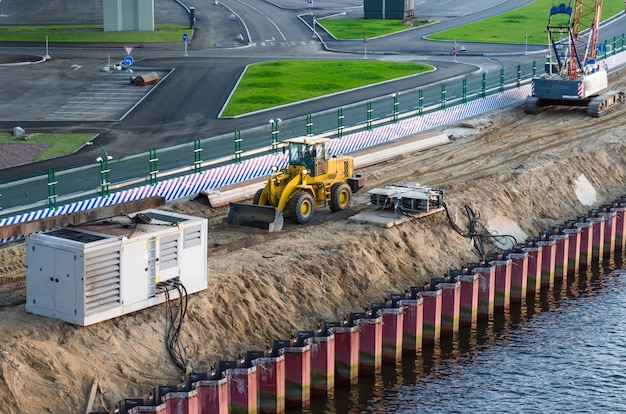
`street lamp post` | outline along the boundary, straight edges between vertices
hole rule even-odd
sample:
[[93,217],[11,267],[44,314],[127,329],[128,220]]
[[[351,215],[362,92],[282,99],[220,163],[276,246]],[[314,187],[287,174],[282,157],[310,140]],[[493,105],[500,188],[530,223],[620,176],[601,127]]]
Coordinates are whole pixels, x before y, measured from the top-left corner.
[[497,58],[488,58],[488,60],[493,60],[497,61],[500,65],[501,66],[500,73],[500,82],[499,91],[502,92],[504,91],[504,66],[502,62],[502,61]]
[[[108,163],[113,157],[109,156],[104,146],[99,143],[94,143],[101,148],[104,154],[104,158],[99,156],[96,160],[100,165],[100,171],[101,193],[101,197],[107,197],[110,195],[109,186],[109,173],[110,171]],[[94,142],[90,141],[85,145],[93,146]]]

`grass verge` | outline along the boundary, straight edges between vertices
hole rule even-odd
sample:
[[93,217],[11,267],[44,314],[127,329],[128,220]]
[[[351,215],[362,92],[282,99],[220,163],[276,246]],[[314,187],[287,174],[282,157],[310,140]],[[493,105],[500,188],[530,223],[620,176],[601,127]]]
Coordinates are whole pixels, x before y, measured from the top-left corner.
[[55,25],[33,26],[0,26],[0,39],[4,42],[44,42],[47,35],[49,42],[64,43],[130,43],[134,44],[147,43],[169,43],[182,41],[183,34],[187,32],[191,39],[194,31],[187,26],[179,25],[155,25],[155,31],[149,32],[144,31],[104,32],[103,25]]
[[372,84],[416,74],[431,70],[432,66],[415,63],[393,62],[362,60],[319,60],[313,61],[294,60],[259,63],[248,66],[245,74],[231,98],[221,116],[235,116],[334,93]]
[[71,154],[95,137],[95,134],[56,134],[40,133],[30,134],[26,133],[18,137],[13,136],[5,133],[0,133],[0,143],[21,144],[44,143],[52,146],[36,156],[34,161],[38,161],[62,156]]
[[324,29],[333,35],[336,39],[364,39],[365,37],[372,38],[409,29],[421,25],[427,24],[430,21],[424,20],[412,19],[403,21],[391,19],[364,19],[324,18],[317,21]]
[[[433,34],[428,36],[427,39],[485,42],[519,43],[523,45],[526,41],[525,36],[527,32],[529,44],[546,44],[548,40],[547,27],[550,9],[553,5],[553,0],[537,0],[521,8],[499,15],[476,22]],[[604,1],[602,15],[603,20],[620,13],[624,13],[624,5],[622,1]],[[582,21],[582,29],[590,26],[588,21],[586,26]],[[600,31],[600,41],[602,41],[602,35]],[[553,24],[558,23],[553,19]]]

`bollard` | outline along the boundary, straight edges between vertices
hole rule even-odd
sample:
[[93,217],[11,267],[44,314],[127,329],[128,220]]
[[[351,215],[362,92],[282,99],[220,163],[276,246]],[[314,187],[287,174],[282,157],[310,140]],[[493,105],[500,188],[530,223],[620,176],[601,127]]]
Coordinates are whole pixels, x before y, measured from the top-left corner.
[[528,262],[527,285],[527,292],[530,294],[537,294],[540,292],[541,284],[541,268],[543,257],[543,248],[534,241],[527,239],[527,243],[519,245],[524,252],[528,253]]
[[588,221],[588,215],[582,215],[577,218],[576,227],[581,228],[580,259],[580,267],[584,267],[585,269],[591,264],[592,256],[593,236],[592,227],[592,223]]
[[358,326],[343,326],[341,324],[332,328],[335,338],[335,378],[336,384],[354,384],[358,382],[359,368],[359,337]]
[[393,307],[386,307],[381,309],[380,311],[382,319],[382,358],[384,363],[396,363],[401,360],[403,345],[403,335],[404,309],[400,304],[401,300]]
[[546,232],[550,239],[555,241],[555,256],[554,275],[555,279],[561,279],[567,275],[569,258],[569,235],[562,232],[562,229],[558,226],[556,226],[552,231]]
[[198,413],[228,414],[228,390],[226,378],[220,378],[218,379],[202,379],[194,381],[193,385],[197,392],[198,400]]
[[525,302],[527,293],[528,277],[528,265],[529,257],[528,253],[519,248],[515,248],[504,256],[511,261],[511,282],[510,295],[511,301],[516,303]]
[[256,366],[247,367],[246,366],[227,369],[224,373],[227,382],[229,398],[229,413],[254,413],[258,412],[257,393],[257,387]]
[[604,230],[606,223],[606,218],[599,215],[599,211],[596,209],[592,209],[589,213],[588,221],[592,224],[591,230],[592,234],[592,260],[600,260],[604,255]]
[[423,343],[434,344],[440,342],[441,330],[442,295],[442,290],[425,290],[421,293],[423,300]]
[[326,330],[323,332],[315,333],[311,331],[304,331],[298,332],[298,340],[300,345],[305,344],[310,346],[311,376],[310,375],[311,395],[319,395],[326,396],[334,390],[335,382],[335,337],[333,333]]
[[617,221],[617,212],[613,210],[612,205],[606,204],[601,206],[599,213],[600,216],[604,217],[606,221],[604,229],[604,243],[603,248],[604,252],[604,256],[608,256],[610,257],[614,255],[616,241]]
[[626,195],[621,197],[623,199],[618,199],[613,202],[613,209],[616,213],[616,233],[615,238],[616,248],[623,249],[626,247],[624,242],[626,231],[626,221],[625,217],[626,209]]
[[460,311],[459,320],[461,325],[472,325],[476,324],[478,316],[478,304],[479,282],[479,276],[475,274],[462,274],[455,277],[461,283],[460,304]]
[[511,279],[512,261],[503,257],[502,255],[490,255],[487,260],[488,261],[495,266],[495,288],[494,305],[496,309],[509,309],[510,307]]
[[541,286],[547,286],[550,290],[554,284],[555,267],[556,255],[556,241],[544,238],[540,238],[537,242],[538,245],[542,246],[543,256],[542,254],[541,273]]
[[165,397],[166,413],[184,414],[194,414],[199,413],[198,397],[196,389],[186,392],[171,392],[166,394]]
[[482,262],[483,263],[476,263],[470,264],[470,267],[474,273],[478,276],[479,280],[478,307],[478,319],[488,319],[494,316],[495,302],[495,266],[493,265]]
[[254,351],[248,351],[248,355],[249,363],[256,367],[257,380],[258,408],[259,412],[276,413],[283,413],[285,410],[285,359],[283,355],[277,356],[271,355],[263,356],[264,352]]
[[287,406],[301,407],[309,405],[311,393],[311,345],[305,345],[303,346],[296,342],[283,347],[285,341],[275,341],[274,351],[284,356],[285,362],[285,400]]
[[432,283],[433,280],[437,281],[434,287],[442,292],[441,297],[441,334],[447,335],[456,334],[459,330],[460,306],[461,283],[449,278],[443,278],[431,279],[431,288],[433,288]]
[[355,320],[354,324],[358,326],[359,330],[359,375],[368,375],[381,372],[382,366],[382,317],[372,317],[372,315],[367,315],[367,317]]
[[403,333],[402,342],[403,352],[406,353],[414,354],[421,351],[423,338],[423,299],[418,289],[422,289],[424,288],[411,287],[411,298],[400,301],[404,312],[404,317],[402,329]]
[[165,403],[159,405],[153,406],[137,406],[129,410],[129,414],[167,414],[167,408]]
[[569,274],[574,274],[578,273],[580,265],[581,247],[582,229],[576,226],[575,220],[568,220],[565,224],[563,231],[564,233],[569,235],[568,267],[567,269]]

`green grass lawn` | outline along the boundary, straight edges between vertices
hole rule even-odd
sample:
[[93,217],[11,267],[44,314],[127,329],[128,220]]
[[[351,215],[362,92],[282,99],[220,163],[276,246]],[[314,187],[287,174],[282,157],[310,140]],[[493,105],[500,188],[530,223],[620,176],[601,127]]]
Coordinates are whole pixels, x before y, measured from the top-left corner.
[[[0,133],[0,143],[22,144],[41,143],[49,144],[52,146],[40,153],[35,159],[35,161],[58,157],[71,154],[94,138],[96,134],[52,134],[42,133],[30,134],[26,133],[21,136],[17,137],[4,133]],[[28,139],[23,139],[24,136],[28,136]]]
[[[437,33],[428,36],[428,39],[486,42],[525,43],[525,33],[528,33],[528,44],[548,44],[547,27],[550,9],[553,4],[553,0],[535,0],[533,3],[518,9],[480,21]],[[624,5],[622,0],[604,1],[602,13],[603,20],[620,13],[624,13]],[[600,41],[604,40],[600,31]]]
[[70,43],[84,42],[89,43],[161,43],[182,42],[182,37],[185,32],[192,38],[193,32],[188,26],[174,25],[155,25],[155,31],[151,32],[144,31],[104,32],[103,25],[47,25],[43,26],[0,26],[0,40],[10,42],[44,42],[47,35],[49,42]]
[[417,19],[404,21],[391,19],[362,19],[325,18],[317,20],[318,24],[322,26],[337,39],[364,39],[365,37],[372,38],[387,34],[405,30],[428,23],[428,20],[419,20]]
[[261,63],[250,65],[224,111],[222,116],[234,116],[252,112],[359,87],[416,74],[431,70],[432,66],[415,63],[393,62],[366,60],[293,60]]

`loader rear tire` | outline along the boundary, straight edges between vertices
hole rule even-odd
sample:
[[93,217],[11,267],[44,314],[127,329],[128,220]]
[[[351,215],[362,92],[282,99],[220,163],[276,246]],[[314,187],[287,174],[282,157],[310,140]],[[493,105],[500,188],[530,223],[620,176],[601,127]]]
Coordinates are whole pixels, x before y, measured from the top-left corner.
[[351,191],[350,186],[346,183],[334,183],[331,188],[330,209],[333,213],[334,212],[347,209],[349,207],[351,199]]
[[263,193],[264,189],[265,188],[262,188],[260,189],[259,190],[258,189],[253,198],[253,204],[258,205],[260,201],[262,193]]
[[307,224],[312,218],[314,211],[314,201],[312,195],[304,191],[299,191],[293,195],[289,203],[289,212],[290,220],[296,224]]

